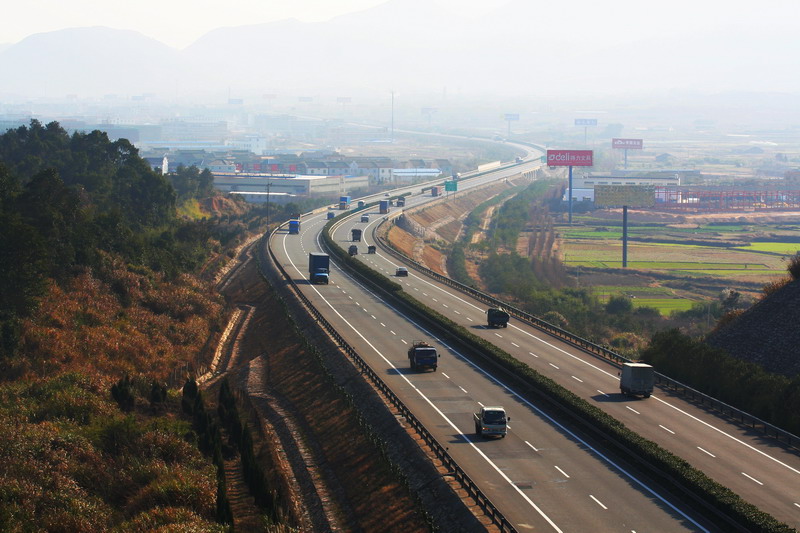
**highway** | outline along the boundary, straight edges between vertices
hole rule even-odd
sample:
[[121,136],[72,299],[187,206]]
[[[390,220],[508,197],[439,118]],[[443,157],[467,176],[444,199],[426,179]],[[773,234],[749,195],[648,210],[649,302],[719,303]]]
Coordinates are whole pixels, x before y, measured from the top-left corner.
[[[686,511],[677,508],[653,489],[590,446],[577,435],[516,394],[500,380],[480,370],[423,326],[409,319],[334,266],[330,285],[311,285],[306,282],[309,251],[321,251],[319,233],[326,221],[323,213],[303,218],[300,236],[281,231],[273,235],[272,246],[280,262],[315,305],[426,426],[516,528],[563,531],[706,531],[706,527]],[[483,310],[412,273],[403,287],[481,333],[493,335],[500,332],[482,330]],[[505,405],[511,420],[508,438],[493,440],[476,438],[470,414],[483,405]],[[438,372],[417,373],[409,370],[406,352],[412,340],[427,339],[441,352]],[[356,226],[372,230],[382,217],[370,209],[371,223],[359,223],[357,218],[340,223],[333,237],[343,245],[349,245],[349,229]],[[395,263],[383,254],[365,255],[367,242],[360,243],[361,259],[373,262],[372,267],[394,274]],[[508,168],[473,181],[501,179],[519,172]],[[507,331],[522,335],[516,324],[492,340],[503,343]],[[428,199],[413,196],[407,207]]]

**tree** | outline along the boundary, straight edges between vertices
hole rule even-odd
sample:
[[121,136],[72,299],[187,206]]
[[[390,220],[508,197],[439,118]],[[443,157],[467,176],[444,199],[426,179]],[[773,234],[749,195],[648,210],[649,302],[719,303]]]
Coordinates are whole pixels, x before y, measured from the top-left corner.
[[622,295],[612,295],[610,298],[605,307],[607,313],[614,315],[630,314],[633,309],[633,304],[630,298]]

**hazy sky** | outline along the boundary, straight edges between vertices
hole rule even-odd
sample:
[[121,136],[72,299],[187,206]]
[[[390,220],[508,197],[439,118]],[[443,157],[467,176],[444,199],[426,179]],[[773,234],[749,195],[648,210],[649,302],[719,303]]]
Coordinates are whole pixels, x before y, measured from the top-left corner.
[[[183,48],[210,30],[220,27],[262,23],[289,18],[310,22],[326,20],[339,15],[368,8],[385,2],[387,0],[229,0],[222,2],[215,0],[141,0],[131,1],[109,0],[3,0],[3,15],[0,19],[0,43],[13,44],[32,34],[74,27],[101,26],[138,31],[175,48]],[[465,15],[477,16],[486,11],[505,4],[510,0],[432,0],[437,4],[456,10]]]

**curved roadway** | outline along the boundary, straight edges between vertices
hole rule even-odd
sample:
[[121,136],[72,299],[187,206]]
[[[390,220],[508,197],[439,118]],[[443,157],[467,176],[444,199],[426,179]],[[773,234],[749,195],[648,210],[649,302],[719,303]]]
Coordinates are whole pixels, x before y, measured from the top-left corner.
[[[569,430],[514,393],[499,380],[478,369],[455,350],[441,342],[422,325],[415,323],[333,265],[330,286],[307,284],[308,252],[321,251],[319,233],[326,221],[323,213],[303,218],[301,235],[290,235],[282,230],[273,236],[272,246],[281,263],[323,314],[401,398],[516,528],[563,531],[704,531],[705,526],[607,458]],[[404,289],[509,350],[508,342],[524,350],[535,342],[516,323],[506,330],[491,331],[482,329],[483,308],[413,273],[403,282]],[[471,415],[480,405],[505,405],[511,419],[509,436],[498,441],[475,438]],[[442,353],[438,372],[416,373],[408,369],[406,350],[414,339],[429,339]],[[333,238],[348,247],[350,228],[373,229],[382,216],[370,209],[371,223],[359,223],[359,215],[339,223]],[[363,253],[358,257],[369,262],[373,268],[394,274],[395,263],[383,254],[365,255],[370,235],[367,242],[357,243]],[[463,187],[519,173],[517,169],[506,169],[459,184]],[[407,208],[428,198],[413,198],[407,201]]]

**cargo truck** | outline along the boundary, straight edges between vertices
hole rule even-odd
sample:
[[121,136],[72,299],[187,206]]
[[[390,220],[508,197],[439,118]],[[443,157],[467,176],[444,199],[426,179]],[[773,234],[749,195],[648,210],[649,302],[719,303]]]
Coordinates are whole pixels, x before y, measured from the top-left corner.
[[404,207],[406,202],[405,203],[405,198],[401,197],[399,198],[397,198],[396,203],[397,207]]
[[439,186],[435,186],[431,188],[431,195],[432,197],[436,197],[440,196],[441,192],[441,187]]
[[356,242],[360,242],[361,240],[362,234],[362,230],[361,229],[353,228],[351,231],[351,241]]
[[339,205],[339,209],[341,210],[345,210],[350,208],[351,198],[350,196],[341,196],[340,198]]
[[300,232],[300,220],[291,220],[290,219],[288,228],[289,234],[299,234]]
[[508,429],[507,421],[510,421],[510,417],[507,417],[504,408],[500,406],[484,406],[477,412],[473,414],[475,429],[475,433],[479,436],[498,436],[502,438],[506,436]]
[[380,214],[385,214],[389,213],[389,201],[387,200],[380,200],[379,205],[379,210]]
[[489,308],[487,311],[487,323],[488,327],[501,327],[506,328],[508,324],[510,317],[508,313],[503,310],[499,308]]
[[415,370],[420,369],[430,368],[435,371],[437,368],[439,355],[437,353],[436,349],[427,342],[415,340],[412,345],[408,350],[408,357],[410,365],[410,368]]
[[329,273],[330,263],[328,254],[322,253],[315,253],[313,252],[309,254],[309,279],[311,283],[318,284],[329,284]]
[[651,394],[654,387],[655,375],[654,368],[650,365],[642,363],[623,363],[620,377],[620,389],[622,394],[634,396],[640,395],[647,399]]

